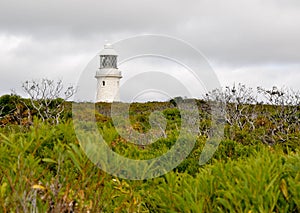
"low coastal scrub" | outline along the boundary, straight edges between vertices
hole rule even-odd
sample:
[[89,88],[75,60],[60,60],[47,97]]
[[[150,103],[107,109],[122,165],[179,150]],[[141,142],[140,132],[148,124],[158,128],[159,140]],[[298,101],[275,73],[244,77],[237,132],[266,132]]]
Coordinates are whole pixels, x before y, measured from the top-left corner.
[[[270,90],[257,87],[257,93],[263,96],[259,98],[255,97],[251,89],[239,84],[232,87],[226,87],[224,91],[216,90],[207,94],[204,100],[185,100],[196,102],[199,110],[199,129],[195,145],[187,157],[174,169],[162,176],[146,180],[131,180],[123,179],[107,174],[90,161],[82,149],[75,133],[72,117],[72,103],[58,98],[51,101],[46,110],[40,111],[38,106],[44,107],[44,103],[49,103],[47,99],[25,99],[15,95],[5,95],[0,97],[0,212],[300,212],[300,102],[299,95],[289,90],[281,90],[275,87]],[[111,103],[98,103],[91,109],[82,105],[84,110],[76,116],[88,129],[93,125],[88,121],[84,123],[88,114],[92,114],[99,132],[111,150],[127,158],[142,160],[155,158],[168,152],[179,138],[182,125],[181,114],[176,105],[184,99],[176,98],[166,102],[132,103],[129,109],[129,124],[123,123],[123,119],[113,121],[111,117]],[[210,104],[222,99],[225,104],[224,135],[216,151],[210,160],[205,165],[199,165],[199,158],[210,136],[210,129],[212,124]],[[124,130],[137,134],[150,132],[160,137],[150,144],[135,144],[122,136],[121,132],[117,130],[115,122],[129,128]],[[161,124],[152,123],[151,118],[154,114]]]
[[[279,144],[272,146],[268,146],[262,143],[244,144],[230,140],[222,141],[217,151],[209,163],[203,166],[198,166],[199,156],[206,140],[199,137],[196,146],[188,157],[175,169],[162,177],[141,181],[131,181],[117,178],[109,175],[97,168],[85,155],[81,149],[76,138],[71,121],[61,123],[55,126],[46,124],[39,120],[35,120],[33,125],[28,129],[18,126],[7,126],[1,129],[0,140],[0,201],[1,212],[89,212],[217,212],[221,211],[230,212],[296,212],[300,210],[300,157],[298,146]],[[143,149],[130,145],[116,137],[108,136],[111,140],[110,145],[115,144],[113,148],[117,151],[127,150],[125,154],[134,153],[138,151],[145,152],[150,156],[158,150],[167,150],[166,140],[154,143],[152,147]],[[106,127],[105,132],[110,135],[114,127]]]

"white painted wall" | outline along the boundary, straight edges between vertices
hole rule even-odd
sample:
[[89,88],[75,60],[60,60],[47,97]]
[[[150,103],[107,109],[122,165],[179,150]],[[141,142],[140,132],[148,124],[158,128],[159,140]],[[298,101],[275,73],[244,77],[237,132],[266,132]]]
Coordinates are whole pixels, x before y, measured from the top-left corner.
[[[97,78],[97,102],[106,102],[110,103],[114,101],[118,101],[120,100],[119,87],[119,83],[121,76],[118,77],[114,76],[100,76],[98,77]],[[105,82],[105,85],[103,85],[103,82]]]

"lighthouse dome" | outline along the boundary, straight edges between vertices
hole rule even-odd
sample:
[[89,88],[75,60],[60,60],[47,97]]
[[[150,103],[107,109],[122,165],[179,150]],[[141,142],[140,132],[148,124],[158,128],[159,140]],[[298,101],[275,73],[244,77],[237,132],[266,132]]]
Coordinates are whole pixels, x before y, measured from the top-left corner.
[[113,45],[109,43],[108,43],[104,45],[104,49],[100,52],[100,56],[103,55],[113,55],[117,56],[118,54],[113,47]]

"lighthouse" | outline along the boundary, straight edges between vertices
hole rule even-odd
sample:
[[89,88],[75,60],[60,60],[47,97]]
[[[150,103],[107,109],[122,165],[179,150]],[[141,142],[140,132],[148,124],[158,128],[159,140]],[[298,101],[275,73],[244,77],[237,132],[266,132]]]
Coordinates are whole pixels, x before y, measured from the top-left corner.
[[110,103],[115,101],[119,101],[120,97],[119,92],[119,84],[121,77],[122,79],[121,71],[118,70],[117,63],[117,57],[118,55],[111,44],[107,44],[103,46],[105,47],[104,48],[100,53],[100,67],[96,72],[95,78],[97,79],[97,102],[106,102]]

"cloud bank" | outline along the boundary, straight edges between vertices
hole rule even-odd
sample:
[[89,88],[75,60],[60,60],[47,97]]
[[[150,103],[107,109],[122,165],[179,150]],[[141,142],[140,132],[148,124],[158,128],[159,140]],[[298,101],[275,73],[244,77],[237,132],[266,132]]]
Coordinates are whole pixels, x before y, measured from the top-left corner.
[[189,0],[185,1],[169,0],[163,1],[133,0],[123,1],[67,0],[39,1],[29,0],[19,1],[1,1],[0,14],[0,95],[7,93],[14,89],[21,93],[20,83],[26,80],[43,78],[62,79],[67,83],[75,83],[81,72],[98,51],[102,49],[106,39],[112,42],[129,37],[142,34],[160,34],[172,36],[186,41],[203,53],[219,77],[221,84],[226,85],[236,82],[245,83],[252,86],[264,86],[269,87],[275,84],[281,86],[285,85],[300,90],[299,78],[300,70],[300,2],[296,0],[285,1],[281,0],[230,0],[226,1],[212,0]]

